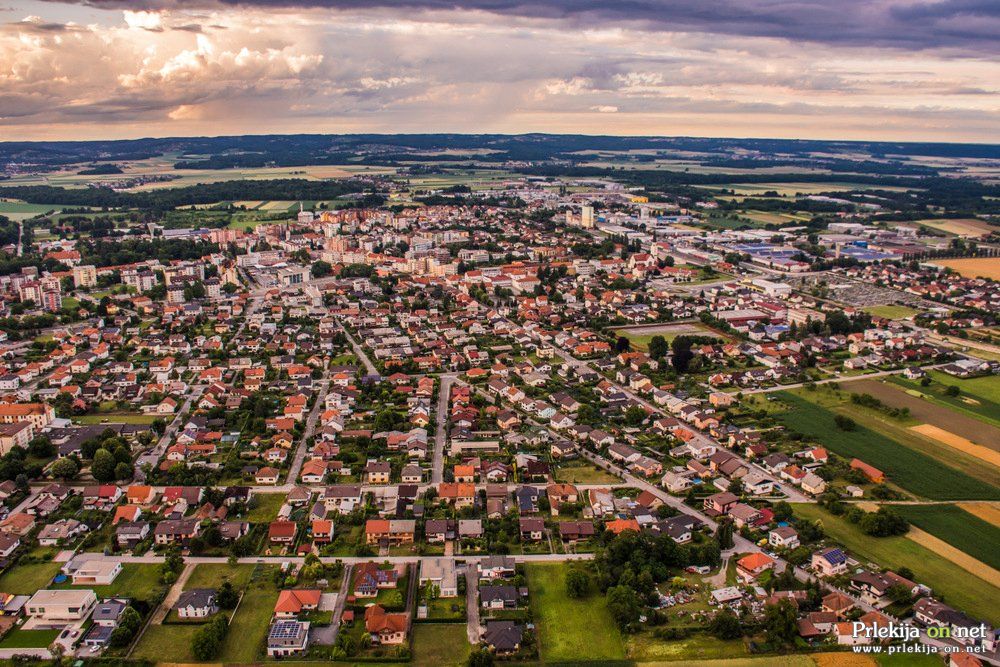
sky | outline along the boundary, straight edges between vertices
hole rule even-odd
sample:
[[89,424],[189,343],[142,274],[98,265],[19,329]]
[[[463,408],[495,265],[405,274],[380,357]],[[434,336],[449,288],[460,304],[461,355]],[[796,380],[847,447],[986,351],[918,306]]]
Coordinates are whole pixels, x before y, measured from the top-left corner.
[[995,143],[1000,135],[1000,0],[353,0],[0,0],[0,140],[96,139],[277,133],[426,132],[536,132],[641,135],[980,142]]

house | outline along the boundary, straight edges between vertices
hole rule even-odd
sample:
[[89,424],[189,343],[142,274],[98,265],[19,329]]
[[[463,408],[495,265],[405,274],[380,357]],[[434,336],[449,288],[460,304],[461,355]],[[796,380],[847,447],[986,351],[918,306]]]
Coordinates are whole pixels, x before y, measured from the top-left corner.
[[122,571],[122,563],[102,560],[89,560],[77,563],[74,559],[63,569],[72,575],[73,585],[111,585]]
[[150,530],[150,523],[143,521],[122,521],[116,527],[116,540],[119,546],[127,549],[131,549],[148,537]]
[[880,470],[856,458],[853,458],[850,463],[851,468],[861,471],[869,481],[876,484],[880,484],[885,482],[885,474]]
[[546,492],[549,502],[552,515],[558,516],[560,506],[564,504],[573,504],[579,501],[579,496],[577,488],[571,484],[559,483],[553,483],[546,486]]
[[523,640],[523,627],[511,621],[489,620],[486,624],[486,629],[482,637],[483,643],[492,651],[497,654],[504,655],[514,654],[518,651]]
[[821,605],[821,609],[825,612],[831,613],[837,618],[843,618],[855,605],[854,601],[849,597],[839,592],[831,592],[822,598]]
[[742,558],[737,561],[737,574],[745,581],[749,583],[754,581],[764,572],[773,568],[775,564],[775,560],[760,552],[754,552]]
[[370,519],[366,521],[365,529],[366,543],[372,545],[396,546],[413,543],[415,539],[416,524],[415,520],[395,519],[390,520],[380,519]]
[[796,530],[789,526],[773,528],[768,535],[768,543],[772,546],[785,549],[794,549],[800,545],[799,537]]
[[280,592],[274,608],[274,617],[284,619],[297,617],[300,613],[318,609],[322,596],[322,590],[316,589],[285,589]]
[[878,609],[887,606],[892,602],[888,597],[889,588],[896,583],[884,574],[879,572],[861,571],[851,576],[850,581],[851,589],[858,592],[860,600]]
[[365,613],[365,629],[369,634],[373,643],[384,645],[400,645],[406,641],[409,624],[409,613],[389,613],[377,603],[366,608]]
[[811,569],[821,576],[834,576],[845,573],[847,569],[847,556],[840,548],[834,547],[829,547],[816,552],[812,555],[811,562]]
[[154,539],[156,544],[163,545],[178,542],[184,543],[199,534],[200,530],[200,522],[194,519],[168,519],[159,522],[154,529]]
[[421,585],[429,583],[436,587],[440,597],[456,597],[458,593],[458,578],[454,558],[435,558],[422,561],[420,565],[420,574],[419,581]]
[[271,522],[268,529],[268,539],[271,544],[289,545],[294,543],[297,533],[297,524],[292,521],[279,519]]
[[339,514],[347,514],[353,511],[362,504],[362,489],[361,485],[334,485],[326,487],[321,496],[321,498],[328,512],[333,512]]
[[88,526],[74,519],[61,519],[42,527],[37,536],[40,545],[45,546],[54,546],[88,531]]
[[732,507],[739,501],[738,497],[732,493],[728,492],[720,492],[707,497],[703,500],[703,507],[706,513],[710,516],[718,516],[727,514]]
[[97,598],[93,590],[85,589],[81,590],[77,589],[57,590],[42,589],[36,592],[28,601],[25,607],[27,615],[32,617],[43,623],[72,623],[86,619],[97,604]]
[[183,591],[173,607],[180,618],[203,618],[212,615],[218,611],[215,597],[216,593],[215,589],[200,588]]
[[267,656],[273,658],[280,658],[302,654],[308,647],[310,623],[293,620],[276,620],[271,625],[268,633],[267,646]]
[[12,555],[21,544],[20,540],[17,536],[0,533],[0,558],[6,559]]
[[390,482],[391,466],[390,462],[369,460],[366,464],[364,470],[364,476],[367,483],[375,485],[387,484]]
[[396,588],[398,581],[399,573],[395,568],[383,569],[377,564],[373,562],[368,562],[357,565],[354,569],[354,596],[361,598],[369,598],[376,597],[380,589]]
[[269,466],[265,466],[256,471],[254,476],[255,480],[258,485],[273,485],[277,484],[281,472],[277,469]]
[[560,538],[564,543],[573,544],[594,537],[596,533],[595,527],[592,521],[565,521],[559,523],[559,530]]
[[544,521],[539,518],[521,517],[519,520],[519,530],[522,541],[539,541],[543,539],[544,535]]
[[509,585],[486,585],[480,587],[479,591],[481,607],[487,609],[512,609],[517,608],[520,598],[519,592],[515,586]]
[[99,601],[92,614],[91,619],[96,626],[113,628],[117,626],[120,616],[128,606],[128,600],[116,599],[113,598]]
[[424,530],[427,543],[442,543],[448,540],[455,539],[457,530],[457,524],[456,520],[450,519],[436,519],[426,521]]
[[481,559],[478,564],[479,575],[481,579],[487,579],[492,580],[513,577],[515,573],[515,562],[512,557],[499,555],[491,555]]

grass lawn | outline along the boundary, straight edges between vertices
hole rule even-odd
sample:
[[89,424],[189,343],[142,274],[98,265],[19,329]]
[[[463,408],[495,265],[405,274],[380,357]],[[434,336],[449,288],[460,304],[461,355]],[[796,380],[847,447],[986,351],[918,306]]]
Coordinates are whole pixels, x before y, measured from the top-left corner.
[[264,642],[278,595],[278,591],[273,582],[274,567],[261,567],[255,571],[233,619],[220,656],[220,662],[245,664],[256,661]]
[[988,376],[966,379],[956,378],[932,369],[929,374],[934,380],[946,384],[954,384],[964,393],[982,399],[988,400],[995,404],[1000,404],[1000,377],[994,376]]
[[554,473],[556,481],[577,484],[609,484],[622,482],[619,478],[604,470],[598,468],[586,462],[576,462],[558,466]]
[[7,571],[0,579],[0,591],[20,595],[33,595],[38,589],[46,588],[54,576],[60,571],[61,563],[46,562],[18,565]]
[[[942,461],[898,442],[860,423],[865,418],[857,408],[849,411],[858,424],[853,431],[840,430],[834,423],[834,412],[814,402],[834,395],[830,392],[810,392],[818,395],[807,400],[803,394],[784,391],[777,394],[778,398],[792,408],[774,414],[785,426],[806,436],[844,457],[856,457],[884,471],[891,482],[917,495],[936,500],[1000,500],[1000,488],[955,469],[942,465]],[[875,425],[873,420],[865,420],[865,424]]]
[[[674,661],[692,665],[692,661],[705,660],[718,661],[732,659],[748,658],[750,654],[743,640],[723,641],[706,634],[698,633],[684,639],[668,641],[654,637],[649,631],[627,637],[625,644],[628,658],[640,662],[670,662]],[[763,659],[768,665],[779,664],[769,658]],[[793,665],[806,663],[788,663]],[[727,662],[721,664],[731,664]]]
[[191,648],[192,639],[197,631],[201,628],[201,624],[169,624],[165,625],[149,625],[146,629],[133,654],[136,659],[148,660],[154,663],[170,662],[179,663],[191,663],[196,661]]
[[255,505],[248,513],[247,520],[252,523],[269,523],[277,518],[278,512],[284,503],[285,493],[255,493],[252,500]]
[[247,564],[238,565],[234,568],[226,564],[216,564],[201,564],[196,566],[184,586],[184,590],[190,590],[200,588],[211,588],[218,589],[224,581],[230,581],[236,590],[243,590],[249,581],[255,566]]
[[413,659],[411,663],[417,667],[444,667],[464,665],[468,656],[471,652],[471,647],[468,642],[467,630],[465,623],[415,623],[413,631]]
[[99,598],[115,596],[127,597],[133,599],[150,600],[154,598],[157,590],[161,585],[159,580],[160,564],[137,564],[131,563],[124,565],[122,571],[112,584],[99,586],[87,585],[76,586],[68,585],[62,585],[58,588],[87,589],[93,589]]
[[1000,528],[954,505],[899,505],[894,508],[913,524],[920,528],[994,568],[1000,569]]
[[864,311],[874,316],[889,319],[902,319],[913,315],[920,311],[910,307],[899,305],[879,305],[864,308]]
[[625,658],[625,644],[606,607],[604,596],[596,592],[583,599],[572,599],[567,596],[564,579],[567,565],[560,563],[533,563],[526,566],[532,613],[538,628],[538,637],[540,656],[546,662],[581,660],[585,661],[620,660]]
[[[427,603],[429,619],[444,620],[464,621],[466,617],[466,599],[464,594],[456,597],[442,598],[438,598],[431,600]],[[453,606],[458,608],[453,611]]]
[[57,629],[51,630],[44,629],[36,630],[25,630],[17,628],[13,630],[6,635],[0,643],[0,649],[35,648],[46,648],[57,638],[61,630]]
[[862,533],[858,527],[814,504],[794,504],[795,516],[811,520],[820,520],[827,535],[834,541],[840,543],[855,555],[883,566],[896,569],[905,566],[913,572],[918,582],[930,586],[936,595],[943,595],[949,604],[975,617],[983,619],[995,625],[1000,624],[1000,610],[995,603],[1000,595],[1000,588],[976,577],[941,556],[903,536],[873,538]]
[[72,418],[73,422],[79,424],[90,425],[106,423],[114,423],[144,425],[150,424],[157,419],[160,415],[147,415],[135,413],[104,413],[78,416]]

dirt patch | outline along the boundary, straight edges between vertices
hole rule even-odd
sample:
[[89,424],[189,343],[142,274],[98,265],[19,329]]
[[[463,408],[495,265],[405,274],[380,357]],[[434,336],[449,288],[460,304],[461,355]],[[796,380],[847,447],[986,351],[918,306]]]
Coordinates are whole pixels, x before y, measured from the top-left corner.
[[1000,581],[1000,572],[986,564],[972,557],[942,540],[916,527],[911,525],[906,537],[937,554],[952,562],[973,575],[982,579],[987,582],[995,582]]
[[874,667],[878,664],[874,659],[869,656],[858,654],[842,652],[833,652],[829,653],[818,653],[810,656],[818,667]]
[[996,280],[1000,280],[1000,263],[994,258],[968,258],[964,259],[939,260],[932,263],[953,269],[962,276],[971,278],[984,277]]
[[842,385],[851,391],[858,393],[868,393],[891,407],[909,409],[911,415],[918,420],[955,434],[979,446],[985,446],[1000,453],[1000,428],[953,410],[947,407],[913,395],[894,385],[874,380],[861,380]]
[[948,446],[980,459],[1000,468],[1000,453],[990,448],[978,445],[960,436],[930,424],[922,424],[917,426],[913,426],[910,430],[931,438]]
[[961,508],[969,513],[994,525],[1000,527],[1000,504],[985,501],[981,502],[962,502],[958,504]]

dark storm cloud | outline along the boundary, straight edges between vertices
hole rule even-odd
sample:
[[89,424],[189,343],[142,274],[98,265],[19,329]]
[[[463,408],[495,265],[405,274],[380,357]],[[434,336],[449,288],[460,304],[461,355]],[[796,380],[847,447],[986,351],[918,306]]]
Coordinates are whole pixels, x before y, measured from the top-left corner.
[[563,20],[585,28],[609,23],[660,31],[702,32],[754,37],[771,37],[836,45],[895,47],[916,50],[947,47],[978,50],[994,49],[1000,41],[1000,3],[995,0],[944,0],[933,2],[915,2],[902,0],[630,0],[539,0],[531,2],[508,0],[193,0],[48,0],[52,2],[72,2],[96,7],[126,9],[189,9],[193,6],[289,9],[324,8],[355,11],[377,9],[406,11],[419,10],[435,11],[472,10],[525,19]]

